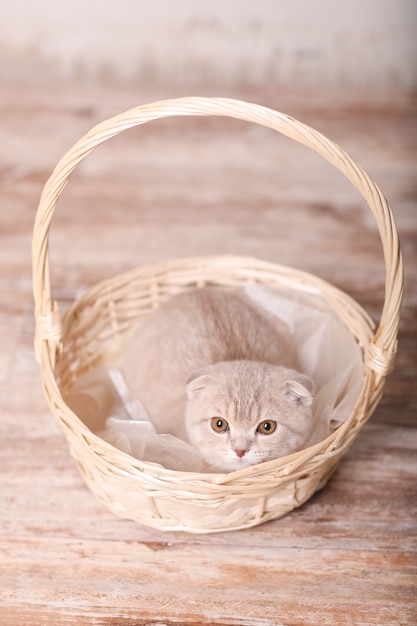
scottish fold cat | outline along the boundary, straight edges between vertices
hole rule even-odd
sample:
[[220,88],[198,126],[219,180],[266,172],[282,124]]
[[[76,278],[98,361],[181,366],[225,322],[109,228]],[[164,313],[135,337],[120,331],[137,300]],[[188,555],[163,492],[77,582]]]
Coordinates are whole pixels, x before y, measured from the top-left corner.
[[314,384],[311,378],[297,371],[293,339],[286,325],[257,304],[241,290],[205,287],[185,291],[168,299],[157,309],[142,319],[127,345],[120,367],[131,390],[144,406],[158,432],[174,434],[195,446],[204,460],[208,471],[229,472],[296,452],[305,446],[314,431],[313,406]]

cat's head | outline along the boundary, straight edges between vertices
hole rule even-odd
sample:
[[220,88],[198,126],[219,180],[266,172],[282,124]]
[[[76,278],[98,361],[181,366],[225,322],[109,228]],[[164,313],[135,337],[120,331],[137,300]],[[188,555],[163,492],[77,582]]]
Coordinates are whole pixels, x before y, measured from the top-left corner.
[[314,428],[312,411],[314,384],[310,378],[295,371],[269,364],[249,361],[231,361],[211,365],[192,374],[187,383],[186,429],[191,444],[196,447],[212,471],[229,472],[296,452],[305,446]]

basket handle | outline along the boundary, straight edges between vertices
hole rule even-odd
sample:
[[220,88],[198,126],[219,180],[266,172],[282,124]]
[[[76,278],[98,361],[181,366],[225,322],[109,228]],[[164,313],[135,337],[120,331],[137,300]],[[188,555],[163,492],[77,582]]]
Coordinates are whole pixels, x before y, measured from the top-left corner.
[[59,162],[45,185],[41,196],[34,227],[32,254],[33,282],[36,321],[35,344],[38,360],[43,347],[52,355],[61,339],[61,319],[57,303],[52,299],[49,270],[48,239],[50,224],[55,206],[72,173],[80,162],[100,144],[127,129],[158,119],[171,116],[224,116],[254,123],[273,129],[317,152],[347,177],[367,202],[376,220],[381,238],[386,268],[385,299],[379,326],[365,356],[368,366],[379,376],[385,377],[392,368],[396,352],[399,315],[403,289],[403,273],[402,258],[395,221],[387,201],[376,184],[340,147],[312,128],[284,114],[262,106],[231,99],[198,97],[190,97],[156,102],[131,109],[95,126],[70,149]]

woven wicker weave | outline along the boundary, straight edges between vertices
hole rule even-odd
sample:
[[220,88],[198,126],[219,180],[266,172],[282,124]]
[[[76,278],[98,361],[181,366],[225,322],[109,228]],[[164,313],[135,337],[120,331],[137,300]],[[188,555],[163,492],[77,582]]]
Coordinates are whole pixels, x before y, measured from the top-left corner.
[[[215,98],[182,98],[134,108],[94,127],[61,159],[44,188],[35,223],[33,243],[33,279],[36,324],[35,345],[46,395],[52,411],[63,429],[73,455],[86,482],[93,492],[117,514],[163,530],[184,530],[203,533],[246,528],[279,517],[303,503],[318,489],[325,485],[340,458],[374,410],[381,396],[386,376],[392,368],[395,352],[403,283],[401,254],[395,225],[389,206],[378,188],[365,172],[336,145],[319,133],[288,116],[260,106],[234,100]],[[71,305],[62,317],[51,293],[48,259],[48,235],[54,208],[74,169],[97,146],[126,129],[160,118],[186,115],[217,115],[236,118],[271,128],[316,151],[342,172],[361,193],[375,216],[381,237],[386,267],[385,301],[378,330],[374,333],[372,322],[358,304],[340,290],[312,275],[285,267],[252,259],[228,256],[182,259],[136,269],[93,286]],[[141,315],[145,315],[167,297],[186,288],[205,284],[224,285],[243,285],[249,282],[288,288],[303,292],[320,294],[343,322],[363,350],[363,385],[355,406],[348,420],[323,442],[293,455],[247,468],[231,474],[202,474],[173,471],[132,458],[94,435],[66,405],[64,398],[76,380],[92,367],[112,361],[118,354],[126,336]]]

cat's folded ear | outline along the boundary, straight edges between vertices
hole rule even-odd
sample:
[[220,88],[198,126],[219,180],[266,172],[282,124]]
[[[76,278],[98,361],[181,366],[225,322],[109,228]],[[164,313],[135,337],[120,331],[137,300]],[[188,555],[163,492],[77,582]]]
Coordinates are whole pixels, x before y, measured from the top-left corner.
[[187,381],[186,386],[186,392],[189,399],[197,396],[202,395],[212,387],[214,380],[212,376],[208,374],[203,370],[199,370],[190,375]]
[[287,380],[285,384],[287,395],[293,400],[306,406],[311,406],[314,398],[315,390],[315,386],[313,380],[307,376],[299,375],[295,381],[295,379]]

